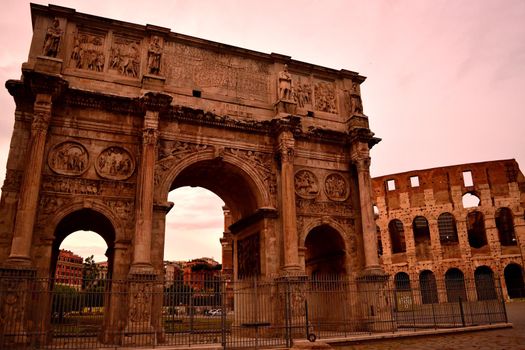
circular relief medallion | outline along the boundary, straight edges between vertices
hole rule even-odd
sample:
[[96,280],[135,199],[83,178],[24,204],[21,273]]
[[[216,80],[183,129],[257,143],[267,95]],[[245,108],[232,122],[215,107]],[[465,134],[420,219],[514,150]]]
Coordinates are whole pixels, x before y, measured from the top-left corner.
[[315,175],[311,171],[305,170],[299,170],[295,175],[295,191],[297,195],[304,198],[311,199],[316,197],[319,192],[319,188],[317,179]]
[[337,173],[333,173],[328,175],[325,180],[325,192],[328,198],[334,201],[343,201],[347,199],[349,192],[349,190],[347,182],[343,176]]
[[81,175],[87,170],[89,161],[88,151],[80,144],[75,142],[63,142],[53,147],[48,158],[48,164],[53,171],[59,174],[66,175]]
[[135,164],[131,155],[126,149],[116,146],[108,148],[101,152],[96,161],[95,166],[96,171],[101,177],[114,180],[124,180],[130,177],[134,173]]

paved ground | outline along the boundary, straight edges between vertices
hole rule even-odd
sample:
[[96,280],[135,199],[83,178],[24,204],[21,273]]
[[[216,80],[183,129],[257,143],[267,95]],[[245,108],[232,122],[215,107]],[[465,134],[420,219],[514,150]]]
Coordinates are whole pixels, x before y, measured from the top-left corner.
[[465,350],[525,350],[525,301],[508,303],[507,308],[509,321],[513,323],[514,327],[507,329],[494,330],[437,336],[432,336],[416,337],[401,339],[393,339],[386,341],[374,341],[365,343],[349,345],[342,347],[337,347],[337,350],[454,350],[458,349]]

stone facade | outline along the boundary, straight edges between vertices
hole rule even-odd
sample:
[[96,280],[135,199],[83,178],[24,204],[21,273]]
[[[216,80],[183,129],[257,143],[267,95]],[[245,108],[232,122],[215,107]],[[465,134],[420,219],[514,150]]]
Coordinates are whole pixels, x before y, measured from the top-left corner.
[[[5,83],[16,103],[15,122],[0,205],[0,263],[6,270],[20,268],[45,276],[55,269],[52,262],[64,237],[77,230],[90,230],[102,235],[108,246],[108,272],[113,279],[129,281],[129,301],[112,297],[103,323],[109,328],[123,326],[123,333],[157,334],[161,303],[149,294],[159,288],[155,278],[163,274],[165,216],[174,204],[167,201],[168,192],[182,186],[201,186],[221,196],[229,210],[228,245],[232,250],[232,278],[304,275],[314,260],[320,271],[335,271],[352,277],[383,276],[378,261],[371,198],[369,149],[379,141],[370,130],[360,97],[360,85],[366,78],[352,71],[336,70],[296,61],[282,54],[266,54],[198,39],[152,25],[142,26],[83,14],[67,8],[32,4],[33,36],[27,62],[22,65],[23,78]],[[332,243],[316,256],[311,249],[316,240],[308,238],[311,232],[328,232]],[[332,251],[342,253],[336,265],[321,254]]]
[[460,270],[466,280],[474,281],[482,271],[491,272],[499,277],[506,297],[513,297],[512,288],[516,296],[523,292],[523,256],[525,252],[525,178],[514,160],[497,161],[457,165],[382,176],[372,179],[376,209],[376,220],[382,265],[387,273],[394,277],[406,273],[414,290],[420,286],[422,274],[432,273],[438,281],[444,281],[447,272]]

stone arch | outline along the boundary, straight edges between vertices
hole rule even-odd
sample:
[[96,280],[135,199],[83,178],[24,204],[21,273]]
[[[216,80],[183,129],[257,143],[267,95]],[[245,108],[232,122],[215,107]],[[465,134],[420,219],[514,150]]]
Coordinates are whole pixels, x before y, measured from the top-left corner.
[[[274,181],[269,170],[264,179],[260,171],[259,171],[248,162],[235,155],[225,152],[220,157],[216,157],[212,151],[201,151],[190,155],[180,160],[172,157],[162,160],[156,164],[155,170],[159,177],[157,181],[156,179],[154,198],[157,203],[165,203],[169,192],[175,180],[183,171],[200,162],[214,162],[228,164],[240,170],[240,173],[244,174],[244,178],[247,182],[251,183],[252,191],[255,195],[258,208],[271,208],[275,207],[271,192],[271,188],[273,184],[267,184]],[[166,169],[161,176],[162,169]]]
[[445,284],[447,295],[448,302],[452,302],[465,301],[467,300],[466,288],[465,283],[464,273],[460,269],[456,268],[449,268],[445,274]]
[[510,263],[505,267],[504,272],[504,277],[508,295],[510,299],[517,298],[521,298],[525,297],[525,285],[522,266],[516,263]]
[[429,270],[422,270],[419,275],[419,282],[421,295],[421,299],[423,304],[427,304],[438,303],[438,296],[437,285],[435,276],[433,272]]
[[398,219],[392,219],[388,225],[389,235],[391,246],[391,254],[402,253],[406,253],[406,244],[403,223]]
[[419,215],[415,217],[412,223],[412,227],[415,247],[416,251],[416,257],[421,260],[429,260],[431,257],[431,250],[430,229],[428,221],[424,216]]
[[394,286],[396,291],[411,291],[410,276],[405,272],[399,272],[394,275]]
[[122,224],[110,208],[106,205],[97,201],[80,201],[66,206],[57,211],[51,221],[49,228],[53,233],[47,237],[52,237],[52,246],[51,259],[48,266],[52,270],[55,265],[59,247],[62,241],[70,234],[79,230],[94,231],[102,237],[108,246],[108,253],[109,271],[111,271],[114,264],[112,255],[117,240],[124,239]]
[[330,224],[322,221],[318,226],[310,225],[311,229],[309,229],[303,242],[305,249],[305,270],[308,274],[313,276],[320,275],[347,275],[347,253],[345,237],[341,234],[342,230],[333,227],[337,225]]
[[340,223],[333,219],[329,217],[324,217],[322,218],[318,218],[307,223],[304,226],[300,232],[298,232],[301,245],[304,246],[307,237],[311,230],[319,226],[324,225],[329,226],[338,232],[341,236],[344,242],[348,241],[343,233],[347,230],[340,224]]
[[487,245],[488,243],[485,226],[485,219],[483,213],[480,211],[475,210],[468,213],[466,218],[467,224],[467,231],[468,239],[470,247],[475,249],[479,249]]
[[456,219],[455,219],[454,215],[448,212],[444,212],[439,215],[438,220],[438,228],[440,239],[441,244],[459,244],[459,240],[458,236]]
[[515,232],[513,214],[509,208],[505,207],[501,207],[496,210],[495,217],[495,222],[498,233],[499,241],[502,246],[516,246],[517,244],[516,236]]
[[57,226],[66,216],[83,209],[91,209],[105,216],[111,223],[115,232],[115,240],[122,240],[131,237],[125,237],[124,225],[121,219],[117,217],[113,210],[105,204],[97,200],[80,200],[68,204],[57,210],[46,227],[45,236],[54,239],[55,237],[55,230]]
[[493,270],[488,266],[484,265],[476,268],[474,272],[474,276],[477,296],[478,300],[493,300],[497,299],[497,295],[495,283]]

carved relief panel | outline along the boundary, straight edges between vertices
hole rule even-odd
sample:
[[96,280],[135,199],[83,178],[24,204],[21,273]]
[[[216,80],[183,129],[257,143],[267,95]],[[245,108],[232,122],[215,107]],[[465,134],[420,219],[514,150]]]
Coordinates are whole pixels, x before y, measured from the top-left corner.
[[334,83],[325,81],[317,81],[314,86],[315,102],[315,110],[334,114],[338,113],[336,95],[336,91]]
[[110,60],[109,69],[123,76],[137,78],[140,74],[141,61],[140,52],[141,42],[139,38],[134,38],[129,36],[115,35],[110,50]]
[[130,153],[124,148],[116,146],[112,146],[100,153],[95,163],[95,168],[99,176],[109,179],[116,180],[124,180],[129,178],[133,174],[135,167],[135,163]]
[[103,72],[104,70],[106,58],[104,51],[106,37],[105,33],[83,29],[79,29],[73,40],[73,48],[70,57],[70,67],[74,68],[94,71],[99,72]]
[[136,282],[132,282],[130,288],[129,320],[133,322],[146,322],[150,320],[151,314],[151,307],[153,291],[153,283]]
[[324,187],[325,192],[328,198],[334,201],[344,201],[348,198],[349,192],[349,186],[345,178],[341,175],[337,173],[332,173],[325,178]]
[[303,198],[307,198],[311,199],[317,197],[319,190],[319,186],[317,178],[314,173],[308,170],[299,170],[295,175],[295,193],[299,196]]
[[258,232],[245,238],[237,241],[238,267],[238,275],[240,278],[245,277],[255,276],[259,275],[261,270],[260,265],[260,236]]
[[87,169],[89,165],[89,156],[87,150],[80,143],[74,142],[63,142],[54,146],[50,152],[48,158],[48,165],[55,173],[63,175],[77,176],[83,174]]
[[299,108],[313,109],[313,95],[312,86],[311,82],[309,78],[304,76],[294,75],[293,79],[293,96],[296,103]]

